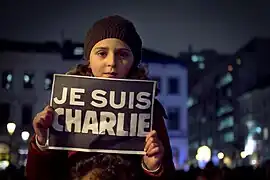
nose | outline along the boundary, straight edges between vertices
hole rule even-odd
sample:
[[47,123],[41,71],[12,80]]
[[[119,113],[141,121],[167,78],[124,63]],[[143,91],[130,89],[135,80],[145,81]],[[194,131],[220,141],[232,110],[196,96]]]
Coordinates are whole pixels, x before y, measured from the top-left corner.
[[114,67],[115,69],[116,65],[117,58],[114,53],[110,53],[107,57],[106,60],[107,66],[112,67]]

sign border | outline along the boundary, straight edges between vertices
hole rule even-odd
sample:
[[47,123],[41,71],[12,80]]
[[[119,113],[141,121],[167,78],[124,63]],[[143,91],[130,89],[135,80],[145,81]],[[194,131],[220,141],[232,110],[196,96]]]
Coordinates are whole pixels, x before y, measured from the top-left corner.
[[[55,80],[56,76],[75,77],[85,78],[90,79],[97,79],[113,81],[127,81],[146,82],[152,82],[154,83],[152,100],[151,117],[151,126],[150,131],[152,131],[153,125],[153,121],[154,115],[153,117],[154,109],[155,96],[156,90],[156,84],[157,82],[153,80],[147,80],[133,79],[129,79],[109,78],[96,77],[88,76],[74,75],[60,74],[56,74],[58,73],[54,74],[52,88],[51,92],[50,105],[52,107],[53,94],[53,90],[55,85]],[[145,151],[127,150],[118,150],[98,149],[93,149],[79,148],[65,147],[61,147],[49,146],[49,127],[47,130],[47,138],[46,143],[47,149],[54,150],[67,150],[71,151],[88,152],[107,153],[129,154],[145,155],[146,153]]]

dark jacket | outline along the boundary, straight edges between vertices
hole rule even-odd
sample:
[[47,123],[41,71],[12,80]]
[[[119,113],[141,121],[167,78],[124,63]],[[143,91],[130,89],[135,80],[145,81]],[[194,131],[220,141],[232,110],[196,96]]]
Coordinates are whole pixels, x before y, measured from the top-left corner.
[[[52,150],[40,151],[36,145],[34,136],[32,138],[29,145],[29,149],[27,162],[26,169],[26,175],[28,180],[66,180],[70,179],[71,169],[78,162],[83,159],[88,158],[94,155],[96,153],[90,153],[80,152],[72,153],[68,151]],[[162,172],[157,175],[153,174],[143,171],[141,164],[142,155],[126,155],[126,157],[136,168],[135,173],[136,179],[172,179],[173,174],[174,176],[175,168],[172,159],[172,153],[170,144],[166,128],[164,121],[165,111],[161,104],[155,99],[154,110],[153,129],[156,130],[159,138],[162,142],[165,150],[162,165]]]

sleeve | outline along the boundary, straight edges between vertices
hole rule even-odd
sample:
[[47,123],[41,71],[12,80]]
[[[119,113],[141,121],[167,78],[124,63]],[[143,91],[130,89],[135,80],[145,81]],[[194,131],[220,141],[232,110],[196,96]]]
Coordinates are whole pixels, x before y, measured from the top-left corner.
[[155,102],[154,112],[154,116],[153,129],[156,130],[159,138],[163,144],[164,148],[164,154],[162,166],[162,170],[161,179],[173,179],[173,177],[175,173],[175,169],[173,161],[172,152],[172,151],[166,126],[164,121],[164,117],[166,117],[166,114],[164,109],[160,102],[157,99]]
[[37,146],[35,136],[33,136],[30,141],[28,149],[28,154],[26,168],[26,176],[28,180],[49,180],[47,179],[54,180],[54,179],[61,180],[68,179],[69,174],[68,159],[67,151],[47,150],[42,150]]

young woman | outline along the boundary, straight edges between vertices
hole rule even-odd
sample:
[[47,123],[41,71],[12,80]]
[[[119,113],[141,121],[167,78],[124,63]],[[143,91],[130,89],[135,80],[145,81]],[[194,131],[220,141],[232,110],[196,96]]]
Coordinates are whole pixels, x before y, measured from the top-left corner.
[[[142,46],[142,42],[133,24],[129,21],[119,16],[110,16],[96,22],[86,35],[84,46],[84,57],[86,60],[86,65],[80,65],[66,74],[111,78],[147,79],[146,71],[140,66]],[[33,121],[33,126],[36,134],[32,138],[29,147],[28,159],[26,169],[27,176],[29,180],[53,179],[71,179],[71,169],[81,162],[92,157],[103,155],[99,153],[72,152],[55,150],[47,150],[45,145],[47,134],[47,128],[52,125],[54,111],[51,107],[47,106],[43,111],[37,114]],[[146,155],[142,156],[138,155],[121,155],[121,157],[132,164],[132,170],[136,179],[142,178],[151,179],[169,179],[174,172],[174,168],[171,149],[164,121],[165,112],[161,104],[156,99],[154,110],[153,130],[147,136],[145,142],[145,149]]]

